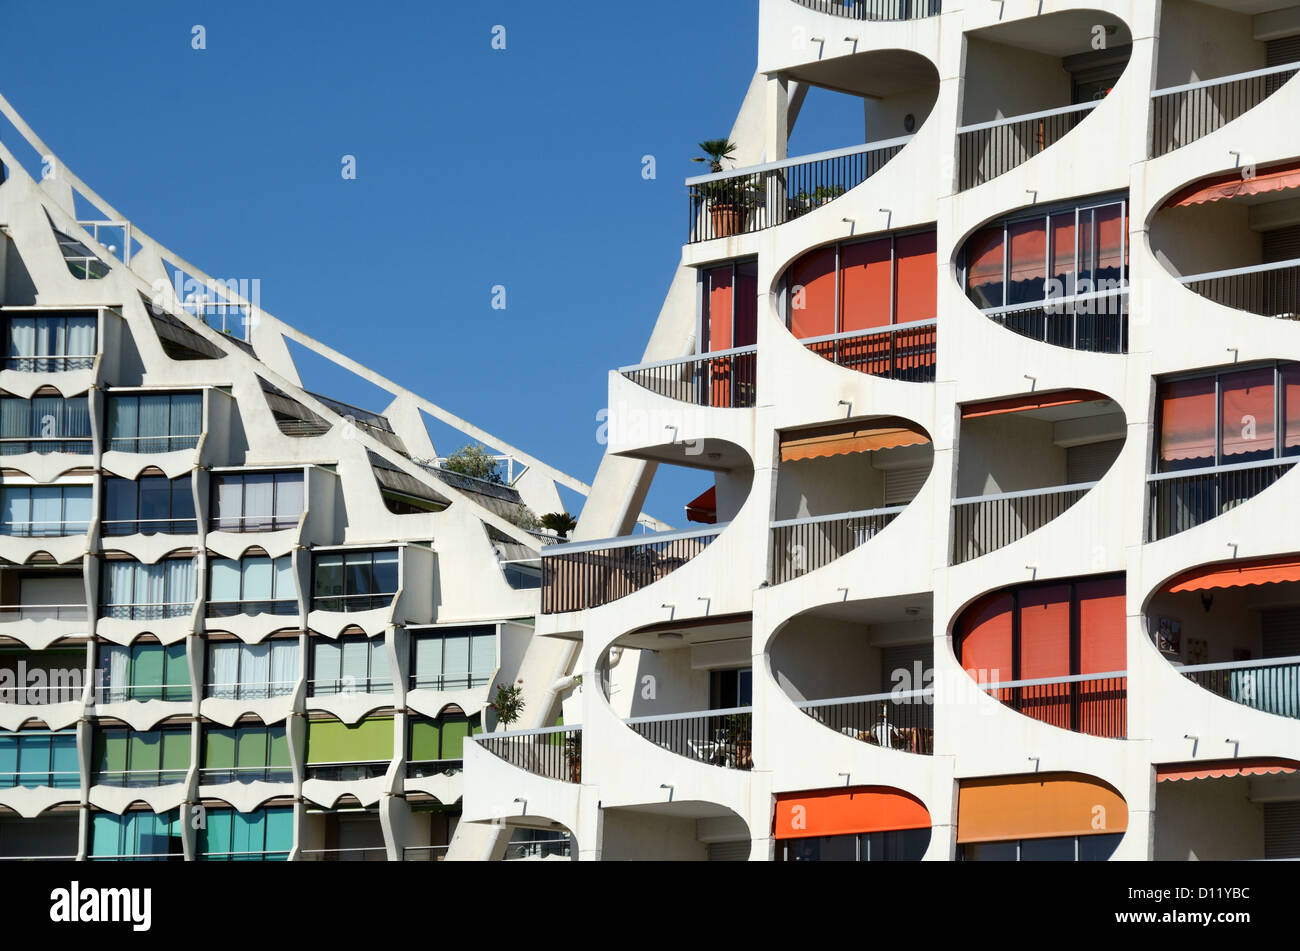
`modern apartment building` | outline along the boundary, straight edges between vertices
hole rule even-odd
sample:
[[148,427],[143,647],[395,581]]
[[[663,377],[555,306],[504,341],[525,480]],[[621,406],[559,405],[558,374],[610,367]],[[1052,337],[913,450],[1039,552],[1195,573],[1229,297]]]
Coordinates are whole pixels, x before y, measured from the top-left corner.
[[[735,150],[718,171],[686,182],[680,264],[640,362],[609,374],[609,444],[573,542],[543,548],[536,645],[567,644],[554,684],[562,704],[539,729],[480,734],[465,744],[465,821],[570,837],[581,859],[811,860],[1264,859],[1300,857],[1300,483],[1300,257],[1300,8],[1275,0],[1037,2],[968,0],[760,0],[757,68],[729,135]],[[651,480],[668,465],[697,473],[700,496],[682,500],[687,528],[649,536],[632,532]],[[790,157],[789,135],[808,96],[840,97],[842,148]]]
[[[588,487],[363,367],[260,310],[251,282],[215,280],[133,226],[62,164],[7,103],[0,103],[0,263],[0,657],[0,859],[161,860],[432,860],[501,856],[507,848],[506,830],[460,822],[465,738],[497,724],[487,705],[497,683],[525,677],[525,695],[544,679],[521,672],[539,604],[538,550],[547,539],[519,515],[562,511],[557,483],[584,494]],[[436,419],[509,454],[510,477],[496,483],[444,469],[425,420]],[[359,409],[305,388],[291,345],[390,394],[382,413]],[[511,853],[524,857],[563,846],[534,844],[531,832]]]

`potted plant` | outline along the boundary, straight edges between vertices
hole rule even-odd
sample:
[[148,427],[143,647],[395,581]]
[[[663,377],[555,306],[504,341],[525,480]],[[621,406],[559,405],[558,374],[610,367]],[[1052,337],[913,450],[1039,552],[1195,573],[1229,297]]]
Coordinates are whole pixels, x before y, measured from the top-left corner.
[[[715,238],[732,236],[741,232],[746,212],[757,203],[759,190],[745,177],[706,182],[696,186],[695,193],[700,202],[708,207],[710,222],[710,235]],[[705,155],[694,157],[693,162],[709,164],[711,174],[719,174],[726,170],[722,162],[732,160],[737,146],[728,139],[711,139],[699,143],[699,148]]]
[[508,730],[510,726],[519,720],[525,708],[525,702],[522,697],[522,679],[511,685],[498,684],[494,700],[488,704],[489,708],[495,711],[498,724]]
[[570,781],[574,783],[580,783],[582,747],[582,732],[576,732],[566,737],[564,744],[564,750],[569,772]]

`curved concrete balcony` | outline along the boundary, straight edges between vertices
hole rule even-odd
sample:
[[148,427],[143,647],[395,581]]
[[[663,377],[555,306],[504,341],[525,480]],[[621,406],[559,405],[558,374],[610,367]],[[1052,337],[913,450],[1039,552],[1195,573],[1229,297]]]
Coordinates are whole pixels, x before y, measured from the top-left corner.
[[941,0],[792,0],[797,4],[816,12],[858,21],[880,22],[891,21],[903,21],[938,16],[941,12]]
[[234,769],[199,769],[198,774],[198,796],[204,800],[221,800],[243,813],[251,812],[271,800],[293,795],[295,778],[292,768],[258,767],[247,767]]
[[364,806],[372,806],[378,803],[385,794],[393,792],[392,761],[386,760],[364,763],[307,764],[301,792],[304,798],[324,808],[333,808],[344,795],[353,797]]
[[101,719],[114,719],[121,720],[133,729],[139,731],[149,731],[162,722],[174,717],[187,717],[193,715],[195,705],[189,700],[180,701],[170,700],[103,700],[107,693],[108,687],[98,692],[98,697],[92,709],[94,716]]
[[253,684],[204,684],[205,695],[200,702],[200,715],[228,727],[233,727],[242,716],[249,714],[256,716],[265,724],[282,722],[287,719],[299,705],[301,690],[299,681],[292,682]]
[[626,718],[622,721],[635,733],[653,744],[678,756],[711,766],[747,771],[754,769],[753,746],[753,706],[745,706],[714,710],[671,714],[663,716]]
[[930,756],[934,753],[933,688],[832,699],[796,702],[795,706],[813,720],[827,728],[855,740],[885,749]]
[[546,779],[575,784],[581,783],[582,753],[582,726],[564,726],[560,727],[492,734],[479,734],[472,739],[485,751],[517,768]]
[[[79,774],[70,774],[66,777],[51,777],[41,780],[43,785],[0,787],[0,807],[5,807],[25,818],[34,818],[54,806],[67,803],[77,803],[81,801],[80,782]],[[57,779],[60,785],[54,785]]]
[[1063,677],[1010,680],[994,683],[979,683],[980,689],[1010,709],[1022,715],[1062,729],[1108,739],[1127,739],[1127,671],[1112,671],[1094,674]]
[[[579,803],[583,788],[571,770],[567,753],[572,744],[555,746],[554,736],[571,730],[576,737],[581,737],[580,727],[566,727],[553,731],[481,734],[469,738],[464,745],[464,788],[462,821],[478,822],[515,819],[534,822],[543,817],[558,822],[571,829],[578,828]],[[552,764],[547,770],[560,778],[554,778],[529,770],[528,765],[539,764],[543,756]],[[532,750],[543,747],[546,752],[535,755]],[[493,742],[491,747],[484,744],[485,739]]]
[[1021,539],[1043,527],[1067,511],[1099,483],[1086,483],[954,499],[953,504],[954,531],[951,564],[957,565],[997,550]]
[[1295,62],[1230,74],[1225,76],[1158,88],[1151,93],[1152,109],[1150,155],[1155,158],[1165,155],[1220,129],[1258,106],[1288,83],[1300,70],[1300,64]]
[[813,571],[867,543],[886,528],[906,506],[894,506],[865,511],[774,521],[771,526],[771,583],[781,584],[807,572]]
[[887,327],[878,331],[851,331],[799,340],[807,349],[835,365],[880,378],[908,382],[932,383],[935,379],[937,344],[937,320],[930,319]]
[[617,372],[634,383],[658,395],[693,405],[716,408],[753,408],[757,399],[757,346],[748,346],[664,361],[659,361],[620,368]]
[[0,606],[0,636],[11,637],[31,649],[40,650],[64,638],[89,636],[91,628],[87,606],[82,604],[25,604]]
[[407,761],[403,784],[404,793],[417,792],[428,794],[442,804],[451,805],[462,799],[465,780],[463,774],[464,760],[441,760],[439,761]]
[[1147,541],[1155,542],[1197,527],[1256,497],[1292,471],[1299,457],[1207,467],[1199,470],[1186,470],[1148,475],[1148,494]]

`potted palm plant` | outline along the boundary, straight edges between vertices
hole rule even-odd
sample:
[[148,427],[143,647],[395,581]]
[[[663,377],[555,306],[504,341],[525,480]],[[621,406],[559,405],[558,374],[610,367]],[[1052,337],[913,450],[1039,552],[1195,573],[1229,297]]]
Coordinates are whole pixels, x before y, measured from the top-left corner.
[[[745,213],[756,201],[756,189],[745,177],[703,183],[696,187],[696,197],[709,208],[711,236],[715,238],[732,236],[741,232]],[[709,165],[710,173],[715,175],[725,171],[724,162],[733,160],[737,145],[728,139],[709,139],[698,144],[704,155],[695,157],[692,161]]]

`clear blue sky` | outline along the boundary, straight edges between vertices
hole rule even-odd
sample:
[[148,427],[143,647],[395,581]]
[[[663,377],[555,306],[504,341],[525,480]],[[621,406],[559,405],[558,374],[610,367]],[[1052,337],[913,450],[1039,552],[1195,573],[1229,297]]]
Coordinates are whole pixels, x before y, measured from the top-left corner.
[[[264,309],[510,442],[589,482],[599,461],[596,414],[606,401],[608,370],[639,360],[677,262],[686,226],[683,178],[700,170],[689,161],[701,139],[727,135],[755,65],[758,4],[752,0],[660,0],[647,4],[564,0],[558,3],[414,0],[282,2],[235,0],[134,0],[129,3],[7,3],[0,32],[0,90],[74,171],[141,228],[217,278],[259,279]],[[648,509],[673,522],[707,477],[666,477],[652,494]],[[382,399],[366,385],[314,374],[321,364],[302,365],[307,385],[369,408],[382,409]],[[861,141],[860,119],[838,136],[807,142],[798,152]],[[493,285],[506,287],[507,310],[490,308]],[[658,179],[643,180],[641,159],[657,157]],[[343,155],[356,156],[356,181],[341,176]],[[207,50],[192,50],[192,27],[205,27]],[[490,48],[496,24],[506,27],[506,51]],[[433,431],[440,453],[465,441]]]

